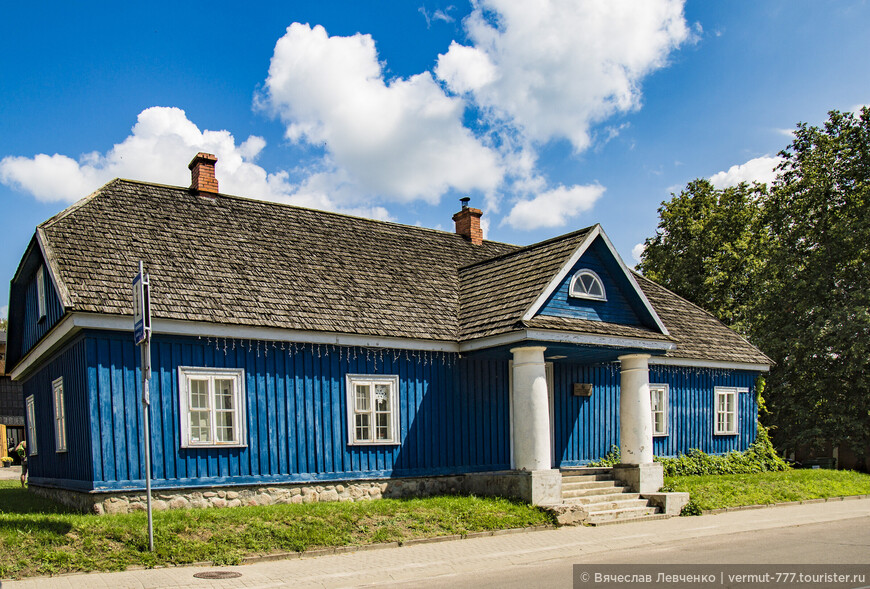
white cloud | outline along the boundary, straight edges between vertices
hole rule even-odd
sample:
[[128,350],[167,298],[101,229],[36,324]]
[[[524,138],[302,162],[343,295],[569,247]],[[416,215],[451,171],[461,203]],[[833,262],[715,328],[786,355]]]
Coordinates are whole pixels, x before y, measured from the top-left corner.
[[428,71],[403,79],[386,81],[371,36],[359,34],[349,37],[329,37],[324,27],[293,23],[276,45],[261,103],[280,116],[287,126],[286,136],[291,140],[325,147],[328,155],[324,163],[333,166],[333,183],[343,185],[352,192],[378,195],[384,198],[404,202],[419,199],[435,204],[448,189],[492,191],[501,183],[503,176],[497,152],[484,145],[463,124],[464,102],[459,98],[447,96]]
[[515,204],[509,214],[503,221],[517,229],[530,230],[541,228],[561,227],[565,225],[576,216],[591,209],[595,202],[601,197],[605,190],[603,186],[595,184],[586,186],[559,187],[542,193],[534,198],[521,200]]
[[[560,138],[568,139],[578,152],[590,145],[590,126],[616,114],[639,108],[641,100],[640,83],[645,76],[666,65],[669,54],[692,37],[683,15],[683,0],[614,0],[606,2],[591,0],[477,0],[465,24],[472,47],[452,43],[446,54],[439,56],[436,74],[458,93],[471,93],[475,101],[489,112],[492,118],[507,122],[521,131],[527,139],[538,143]],[[482,71],[487,73],[482,79],[477,76]]]
[[83,155],[77,160],[67,156],[39,154],[31,158],[9,156],[0,161],[0,182],[30,193],[41,201],[73,201],[86,195],[115,177],[119,177],[184,186],[189,185],[190,178],[187,164],[197,152],[203,151],[216,154],[218,158],[216,173],[222,192],[233,193],[275,200],[285,198],[293,189],[281,174],[269,174],[253,161],[266,144],[261,137],[252,136],[238,146],[229,131],[201,130],[187,118],[183,110],[170,107],[152,107],[141,112],[129,136],[104,154],[96,152]]
[[742,182],[750,183],[754,182],[771,184],[776,177],[775,168],[783,159],[776,156],[763,156],[750,160],[743,164],[731,166],[727,171],[720,171],[709,178],[710,182],[718,189],[736,186]]
[[642,255],[646,248],[646,244],[642,242],[636,244],[632,249],[631,254],[633,259],[639,264],[642,260]]
[[0,319],[7,319],[8,317],[8,305],[3,305],[5,306],[0,306]]

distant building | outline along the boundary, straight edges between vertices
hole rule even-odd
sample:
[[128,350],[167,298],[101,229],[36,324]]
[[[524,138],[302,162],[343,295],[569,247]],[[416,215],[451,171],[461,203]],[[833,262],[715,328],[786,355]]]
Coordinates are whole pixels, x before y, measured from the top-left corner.
[[[0,455],[6,456],[24,437],[24,404],[22,388],[20,384],[13,381],[5,372],[6,348],[7,335],[6,331],[0,331],[0,427]],[[6,448],[2,447],[5,440]]]

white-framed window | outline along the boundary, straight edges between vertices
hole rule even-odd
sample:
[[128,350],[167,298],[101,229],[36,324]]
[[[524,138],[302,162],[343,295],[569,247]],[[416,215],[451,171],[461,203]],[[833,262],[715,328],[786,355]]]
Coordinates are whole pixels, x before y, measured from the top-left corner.
[[37,445],[35,407],[35,402],[34,395],[29,395],[26,399],[27,436],[27,449],[28,455],[37,455]]
[[219,447],[224,446],[241,447],[246,446],[246,419],[243,369],[221,368],[179,367],[181,438],[181,447]]
[[748,389],[732,387],[715,387],[715,410],[714,435],[734,435],[738,433],[738,395],[742,392],[748,392]]
[[43,319],[46,315],[46,298],[44,278],[44,266],[41,265],[38,269],[36,274],[37,292],[38,314],[38,319]]
[[569,288],[569,297],[606,301],[606,294],[603,283],[598,275],[593,271],[589,269],[581,269],[573,275]]
[[665,384],[650,384],[651,413],[653,430],[653,436],[665,436],[669,435],[668,426],[669,397],[669,385]]
[[395,445],[400,443],[399,404],[398,400],[399,380],[397,375],[377,375],[347,374],[346,379],[348,418],[348,444],[353,445]]
[[56,452],[67,452],[67,434],[65,412],[63,378],[59,377],[52,382],[54,413]]

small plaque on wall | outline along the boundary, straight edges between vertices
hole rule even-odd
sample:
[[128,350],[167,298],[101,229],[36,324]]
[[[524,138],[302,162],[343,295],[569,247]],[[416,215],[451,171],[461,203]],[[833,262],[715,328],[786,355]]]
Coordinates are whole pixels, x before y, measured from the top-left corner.
[[592,383],[574,383],[573,390],[573,396],[583,396],[587,397],[591,396],[592,392]]

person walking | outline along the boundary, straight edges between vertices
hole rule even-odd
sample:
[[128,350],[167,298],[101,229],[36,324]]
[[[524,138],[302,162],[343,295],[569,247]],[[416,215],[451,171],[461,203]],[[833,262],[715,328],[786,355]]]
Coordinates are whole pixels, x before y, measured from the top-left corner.
[[27,465],[28,456],[27,455],[26,440],[22,440],[16,447],[15,450],[18,454],[21,460],[21,465],[22,469],[20,479],[22,488],[25,486],[25,482],[27,478],[27,474],[28,470]]

